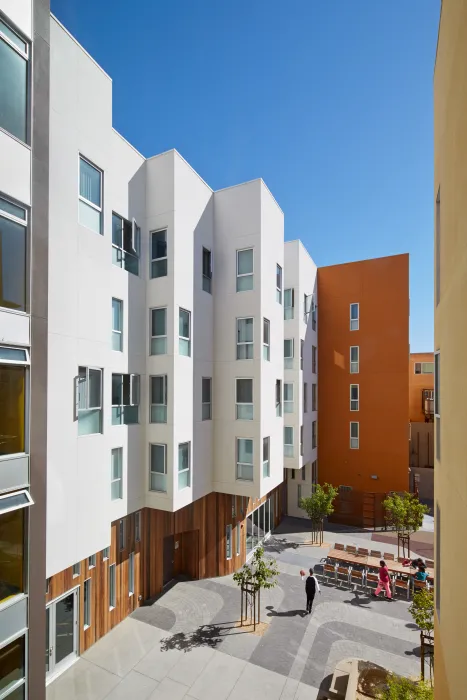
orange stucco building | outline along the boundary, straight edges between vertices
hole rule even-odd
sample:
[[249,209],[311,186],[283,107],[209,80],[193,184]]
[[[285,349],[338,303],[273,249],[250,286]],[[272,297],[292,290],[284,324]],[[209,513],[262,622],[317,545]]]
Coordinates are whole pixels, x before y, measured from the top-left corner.
[[393,256],[318,268],[318,312],[319,420],[318,431],[319,481],[345,487],[360,494],[407,490],[409,486],[408,453],[409,425],[409,255],[404,254]]
[[432,417],[434,382],[434,352],[429,353],[411,353],[409,360],[409,418],[410,422],[428,422]]

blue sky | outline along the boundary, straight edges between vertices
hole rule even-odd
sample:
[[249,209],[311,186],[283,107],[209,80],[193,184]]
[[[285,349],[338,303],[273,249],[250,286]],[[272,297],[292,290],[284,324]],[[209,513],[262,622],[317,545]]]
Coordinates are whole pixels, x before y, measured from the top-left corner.
[[319,266],[405,252],[410,252],[411,351],[433,350],[433,140],[432,85],[440,0],[289,0],[132,0],[51,0],[52,11],[113,79],[113,118],[115,128],[147,157],[176,147],[214,190],[262,176],[284,212],[286,239],[301,238]]

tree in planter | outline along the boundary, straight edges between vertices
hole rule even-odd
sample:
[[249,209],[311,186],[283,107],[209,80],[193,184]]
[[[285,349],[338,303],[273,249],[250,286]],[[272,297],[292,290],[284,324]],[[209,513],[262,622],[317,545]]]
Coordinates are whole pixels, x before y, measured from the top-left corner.
[[378,700],[433,700],[434,696],[432,687],[427,684],[423,681],[419,681],[415,682],[407,678],[389,674],[387,681],[387,687],[379,693]]
[[389,494],[387,498],[383,501],[383,506],[385,510],[385,519],[388,524],[396,529],[398,537],[398,556],[400,556],[399,548],[402,541],[402,555],[406,557],[405,548],[405,542],[407,542],[407,556],[410,556],[410,535],[419,530],[423,523],[423,516],[430,511],[428,507],[420,502],[417,496],[406,492],[401,495],[394,493]]
[[432,681],[433,673],[433,650],[434,614],[434,594],[426,589],[421,589],[414,594],[412,603],[409,608],[409,611],[420,630],[421,642],[421,673],[422,679],[424,679],[425,665],[425,656],[427,652],[429,657],[430,681]]
[[[246,564],[237,572],[233,574],[233,579],[241,589],[241,626],[247,618],[247,614],[248,606],[250,609],[250,625],[252,620],[255,629],[256,624],[260,622],[260,597],[261,589],[269,589],[274,588],[277,584],[277,577],[279,573],[276,560],[270,558],[266,559],[264,556],[264,548],[260,546],[255,550],[251,562]],[[242,614],[245,608],[245,616]]]
[[330,484],[326,483],[324,485],[316,484],[314,491],[310,497],[304,497],[300,499],[299,506],[301,509],[305,510],[312,523],[312,543],[321,545],[323,542],[323,526],[324,518],[330,515],[334,512],[334,501],[338,494],[338,490]]

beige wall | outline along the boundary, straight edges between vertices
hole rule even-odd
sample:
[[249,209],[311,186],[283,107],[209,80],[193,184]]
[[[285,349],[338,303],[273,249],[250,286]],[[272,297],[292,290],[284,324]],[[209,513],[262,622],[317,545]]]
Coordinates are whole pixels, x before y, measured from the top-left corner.
[[467,656],[467,638],[459,627],[467,618],[467,599],[459,583],[467,577],[467,560],[464,554],[467,525],[467,374],[465,360],[467,341],[467,62],[467,2],[456,0],[443,0],[442,5],[434,83],[435,157],[435,174],[433,200],[435,224],[437,217],[436,197],[440,187],[439,234],[440,302],[435,308],[435,350],[440,350],[440,460],[435,460],[435,510],[438,504],[440,516],[435,529],[440,532],[435,541],[435,557],[438,563],[436,584],[439,596],[439,617],[436,629],[436,669],[435,700],[455,700],[465,697],[465,660]]

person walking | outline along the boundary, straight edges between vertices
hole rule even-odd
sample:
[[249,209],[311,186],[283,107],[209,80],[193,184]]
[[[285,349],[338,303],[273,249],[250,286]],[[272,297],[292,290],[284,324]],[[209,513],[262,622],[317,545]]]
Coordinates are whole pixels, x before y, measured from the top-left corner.
[[306,580],[305,586],[305,590],[307,599],[306,608],[306,613],[311,615],[312,607],[313,603],[316,592],[321,592],[319,584],[317,579],[313,572],[313,568],[309,568],[309,575]]
[[383,588],[385,589],[387,599],[392,601],[392,596],[390,588],[390,580],[389,573],[388,569],[384,560],[380,561],[379,577],[378,584],[373,596],[377,597]]

